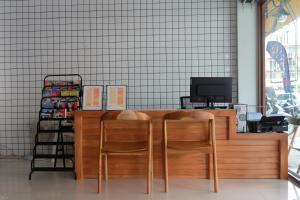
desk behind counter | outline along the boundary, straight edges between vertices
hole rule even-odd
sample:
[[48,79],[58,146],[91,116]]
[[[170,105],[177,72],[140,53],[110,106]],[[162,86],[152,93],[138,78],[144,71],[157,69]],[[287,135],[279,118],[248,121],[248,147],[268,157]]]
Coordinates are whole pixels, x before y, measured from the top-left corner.
[[[220,178],[274,178],[287,179],[288,174],[287,165],[287,134],[279,133],[267,133],[263,134],[245,133],[239,134],[235,132],[235,110],[206,110],[216,115],[216,130],[217,146],[218,168]],[[106,111],[75,111],[75,167],[77,179],[90,178],[97,178],[99,142],[100,117]],[[191,155],[187,154],[169,156],[169,177],[198,178],[208,178],[208,156],[200,154]],[[146,161],[144,157],[118,156],[110,156],[108,159],[109,177],[133,177],[144,176],[146,173]],[[162,177],[163,168],[162,149],[163,123],[162,119],[165,114],[175,110],[141,110],[152,117],[153,121],[154,151],[154,177]],[[180,135],[187,127],[191,130],[196,127],[192,124],[187,123],[175,129]],[[123,124],[122,134],[130,130]]]

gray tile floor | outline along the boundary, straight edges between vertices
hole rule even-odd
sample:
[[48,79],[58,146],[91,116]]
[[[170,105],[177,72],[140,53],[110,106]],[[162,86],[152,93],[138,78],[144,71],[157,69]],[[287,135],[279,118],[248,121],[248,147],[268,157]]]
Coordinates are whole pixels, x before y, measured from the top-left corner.
[[0,200],[42,200],[66,200],[70,199],[81,200],[97,199],[108,200],[171,200],[191,200],[195,199],[212,200],[293,200],[300,199],[300,190],[288,181],[282,180],[220,180],[220,192],[216,194],[210,191],[210,183],[212,185],[209,180],[192,180],[170,179],[170,193],[163,193],[163,180],[154,179],[154,192],[150,195],[145,195],[146,188],[146,184],[145,180],[139,179],[111,179],[107,185],[104,185],[104,192],[100,195],[97,194],[97,181],[94,179],[87,179],[80,181],[75,181],[71,172],[38,172],[34,173],[31,181],[28,180],[30,162],[25,160],[0,159]]

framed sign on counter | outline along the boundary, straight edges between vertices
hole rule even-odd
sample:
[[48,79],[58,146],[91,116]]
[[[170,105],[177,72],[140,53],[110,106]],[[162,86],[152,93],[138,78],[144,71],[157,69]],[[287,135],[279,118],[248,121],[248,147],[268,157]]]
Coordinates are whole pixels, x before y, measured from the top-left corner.
[[108,85],[107,88],[107,110],[125,110],[127,106],[127,86],[125,85]]
[[99,85],[90,85],[88,86],[84,86],[83,89],[83,110],[102,110],[102,104],[103,90],[103,86]]

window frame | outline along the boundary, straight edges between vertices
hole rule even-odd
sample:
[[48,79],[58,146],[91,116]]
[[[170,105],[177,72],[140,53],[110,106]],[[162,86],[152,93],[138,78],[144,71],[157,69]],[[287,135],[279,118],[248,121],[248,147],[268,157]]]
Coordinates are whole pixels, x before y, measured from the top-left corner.
[[257,5],[257,57],[258,77],[258,99],[259,111],[263,113],[267,112],[266,111],[265,105],[266,101],[265,100],[265,53],[264,49],[265,45],[264,35],[265,31],[265,22],[264,13],[266,2],[264,1],[260,1]]

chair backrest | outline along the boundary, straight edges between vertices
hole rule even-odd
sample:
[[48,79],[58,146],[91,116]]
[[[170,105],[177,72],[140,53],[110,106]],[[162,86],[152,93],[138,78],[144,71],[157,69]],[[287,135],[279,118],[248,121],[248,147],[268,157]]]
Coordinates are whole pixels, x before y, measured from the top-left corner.
[[214,119],[214,115],[211,113],[204,111],[197,110],[195,111],[188,110],[190,111],[178,111],[166,114],[164,117],[165,120],[190,120],[199,121],[203,121],[211,119],[213,120]]
[[101,120],[101,124],[103,127],[103,131],[104,141],[144,141],[148,140],[149,135],[152,131],[151,122],[151,117],[144,113],[136,111],[130,110],[123,110],[121,111],[109,111],[102,115]]
[[164,127],[168,129],[168,140],[179,141],[199,141],[208,140],[211,138],[215,138],[214,128],[215,124],[214,119],[215,119],[213,114],[205,111],[199,110],[194,111],[190,110],[188,111],[178,111],[166,114],[164,117]]
[[109,111],[102,115],[101,120],[142,120],[140,121],[149,120],[152,119],[147,114],[140,112],[132,110],[119,110],[115,111]]

